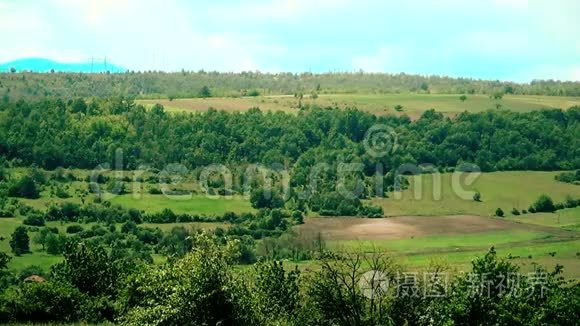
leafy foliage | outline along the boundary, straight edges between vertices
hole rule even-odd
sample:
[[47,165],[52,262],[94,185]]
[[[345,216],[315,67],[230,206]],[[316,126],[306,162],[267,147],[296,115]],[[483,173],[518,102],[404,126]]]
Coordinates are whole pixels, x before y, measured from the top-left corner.
[[23,254],[30,253],[29,243],[30,241],[26,227],[20,226],[15,229],[12,235],[10,241],[10,246],[14,254],[18,256]]

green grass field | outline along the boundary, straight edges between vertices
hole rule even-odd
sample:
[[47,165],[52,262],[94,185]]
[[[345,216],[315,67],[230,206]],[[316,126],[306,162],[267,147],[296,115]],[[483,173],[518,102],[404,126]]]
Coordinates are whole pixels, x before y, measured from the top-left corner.
[[[452,115],[465,111],[472,112],[479,112],[489,110],[497,110],[500,104],[499,110],[509,110],[519,112],[526,112],[546,108],[561,108],[565,109],[580,104],[580,97],[506,95],[500,100],[491,99],[485,95],[467,95],[467,100],[461,101],[458,94],[420,94],[406,93],[404,94],[322,94],[316,99],[312,99],[307,96],[301,101],[302,105],[313,104],[323,107],[337,107],[341,108],[354,107],[379,115],[388,114],[406,114],[415,119],[423,112],[429,109]],[[150,107],[157,103],[162,104],[170,112],[183,111],[188,112],[205,111],[210,107],[230,112],[237,111],[244,111],[257,106],[263,110],[272,110],[288,112],[297,112],[299,100],[292,96],[285,96],[242,97],[234,98],[201,98],[166,100],[138,100],[137,102]],[[398,104],[404,108],[399,113],[393,108]]]
[[151,195],[147,194],[137,197],[130,194],[125,195],[115,196],[110,200],[113,204],[117,204],[129,208],[134,208],[148,212],[158,212],[169,207],[174,213],[181,213],[205,215],[222,215],[227,212],[233,212],[240,213],[253,211],[249,201],[240,196],[222,197],[215,199],[202,195],[180,196]]
[[[573,240],[575,241],[539,243],[533,244],[499,246],[496,250],[500,256],[505,257],[511,256],[514,257],[512,261],[521,267],[522,272],[528,272],[533,270],[533,264],[537,263],[549,268],[553,268],[558,264],[564,266],[564,275],[569,278],[580,279],[580,244],[580,240]],[[444,253],[436,255],[430,254],[422,254],[401,256],[397,256],[398,261],[410,268],[424,269],[434,262],[442,263],[457,271],[470,271],[471,261],[476,257],[481,257],[487,252],[487,248],[479,250]],[[549,253],[555,253],[554,257]]]
[[[561,202],[569,195],[580,199],[580,186],[555,181],[554,177],[558,172],[544,172],[518,171],[516,172],[504,172],[482,173],[473,183],[469,182],[467,173],[455,183],[453,174],[440,174],[441,181],[437,182],[437,176],[428,174],[410,177],[410,187],[399,193],[389,193],[387,198],[373,199],[372,202],[383,207],[386,216],[419,215],[447,215],[470,214],[485,216],[493,216],[497,208],[501,208],[507,215],[511,215],[511,208],[526,209],[542,194],[547,194],[552,197],[554,201]],[[477,202],[472,199],[473,191],[479,191],[481,195],[481,202]],[[436,194],[440,191],[440,196]]]
[[395,253],[399,255],[412,255],[424,253],[436,253],[443,252],[484,250],[492,246],[503,246],[508,244],[538,240],[547,240],[555,236],[547,232],[534,231],[530,230],[502,230],[498,231],[436,236],[425,236],[394,240],[355,240],[329,241],[330,248],[345,249],[359,249],[367,252],[378,251],[389,253]]
[[575,208],[570,208],[557,211],[553,213],[545,213],[525,214],[517,216],[513,216],[508,219],[516,221],[523,223],[526,223],[538,225],[558,227],[563,229],[580,231],[580,206]]
[[[406,236],[399,234],[396,239],[388,239],[393,236],[389,230],[385,230],[385,239],[380,239],[379,234],[374,234],[375,240],[359,240],[354,238],[361,233],[352,232],[352,239],[334,239],[332,233],[325,237],[325,230],[332,228],[332,223],[343,223],[338,219],[328,219],[327,225],[320,228],[329,249],[350,252],[380,253],[394,258],[396,263],[401,265],[409,271],[418,271],[425,270],[435,263],[448,267],[453,271],[468,271],[472,260],[476,257],[482,256],[493,246],[501,257],[509,257],[522,268],[523,272],[533,270],[533,263],[539,263],[549,268],[553,268],[557,264],[564,266],[564,275],[569,278],[580,279],[580,232],[574,231],[563,231],[559,228],[550,226],[542,226],[536,229],[533,224],[505,222],[510,226],[500,230],[477,232],[469,231],[469,227],[456,227],[447,234],[436,234],[447,227],[439,224],[439,230],[432,228],[433,234],[427,234],[419,236]],[[431,219],[439,217],[414,217],[411,223],[418,226]],[[317,263],[311,262],[300,265],[306,268]],[[580,216],[576,215],[576,222],[580,222]],[[457,223],[461,224],[463,218],[458,218]],[[344,233],[339,236],[344,238]]]
[[[17,257],[13,257],[8,266],[11,270],[21,270],[26,267],[32,265],[38,266],[42,268],[47,272],[50,266],[62,260],[61,256],[50,255],[42,251],[40,246],[35,244],[32,240],[36,233],[29,232],[31,253]],[[11,253],[11,249],[9,243],[11,236],[15,228],[21,225],[23,218],[20,217],[16,218],[0,218],[0,251],[8,253]]]

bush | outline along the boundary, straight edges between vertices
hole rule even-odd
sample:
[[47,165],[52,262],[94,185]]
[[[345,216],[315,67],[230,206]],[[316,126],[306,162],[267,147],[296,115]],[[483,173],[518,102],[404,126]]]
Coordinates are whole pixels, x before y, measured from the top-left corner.
[[495,215],[499,217],[503,217],[504,215],[504,213],[502,209],[501,208],[497,208],[495,214]]
[[294,210],[292,213],[292,218],[295,220],[296,224],[303,224],[304,222],[304,217],[302,212],[298,210]]
[[27,229],[23,226],[18,226],[12,234],[10,242],[10,246],[14,254],[18,256],[22,254],[28,253],[30,252],[29,247],[30,238],[29,238]]
[[579,206],[580,206],[580,199],[575,199],[569,195],[567,195],[565,200],[564,205],[567,208],[573,208]]
[[473,196],[473,200],[477,202],[480,202],[481,200],[481,196],[480,192],[476,192]]
[[66,231],[66,233],[73,234],[81,232],[84,230],[83,227],[77,224],[75,224],[67,226]]
[[122,233],[133,233],[137,231],[137,227],[136,223],[132,221],[128,221],[122,225],[121,230]]
[[284,202],[282,198],[277,191],[271,190],[266,190],[262,188],[258,188],[260,189],[255,189],[251,191],[250,200],[252,207],[257,209],[264,208],[279,208],[283,206]]
[[33,214],[29,215],[24,219],[23,224],[33,226],[43,226],[45,225],[45,221],[42,215],[38,214]]
[[45,245],[46,251],[48,254],[55,255],[59,255],[63,253],[66,241],[66,236],[57,234],[58,233],[51,233],[49,234],[48,234],[45,241]]
[[153,188],[149,188],[148,192],[150,193],[148,194],[156,195],[160,195],[164,193],[158,188],[152,187]]
[[86,299],[76,288],[66,283],[54,282],[48,282],[38,283],[32,282],[30,283],[21,283],[20,285],[9,288],[4,295],[3,311],[9,316],[12,321],[24,321],[38,323],[61,322],[73,322],[79,320],[84,309],[80,306]]
[[16,182],[11,185],[8,191],[9,196],[16,197],[20,197],[24,198],[35,199],[40,197],[40,192],[34,179],[30,176],[26,175],[17,180]]
[[520,215],[520,213],[518,209],[514,208],[513,208],[511,212],[512,214],[518,216],[516,215]]
[[542,194],[536,201],[532,206],[534,210],[534,212],[553,212],[557,209],[556,208],[553,201],[548,195]]
[[59,186],[59,187],[56,188],[55,193],[56,197],[63,199],[66,199],[71,197],[69,193],[64,188]]

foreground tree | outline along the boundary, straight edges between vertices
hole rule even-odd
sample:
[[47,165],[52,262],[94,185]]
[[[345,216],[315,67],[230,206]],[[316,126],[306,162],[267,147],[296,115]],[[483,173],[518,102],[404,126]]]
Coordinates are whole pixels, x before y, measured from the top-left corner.
[[10,242],[10,246],[13,253],[17,256],[30,252],[29,245],[30,240],[28,234],[27,228],[23,226],[18,226],[12,234]]
[[256,322],[248,299],[251,295],[244,286],[245,282],[234,277],[231,266],[236,258],[232,251],[235,246],[229,245],[221,247],[208,236],[201,235],[192,252],[173,264],[159,265],[150,266],[133,276],[130,280],[121,300],[121,322],[130,325],[161,324],[168,325],[247,325]]

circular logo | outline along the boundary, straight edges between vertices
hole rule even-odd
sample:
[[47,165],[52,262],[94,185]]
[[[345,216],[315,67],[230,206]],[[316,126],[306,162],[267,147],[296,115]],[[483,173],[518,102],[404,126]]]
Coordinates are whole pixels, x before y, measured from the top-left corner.
[[362,293],[362,295],[370,299],[374,298],[379,297],[387,293],[389,283],[387,275],[380,271],[372,270],[363,274],[359,280],[358,285]]
[[366,133],[363,141],[366,151],[372,156],[376,158],[382,157],[390,153],[392,153],[397,149],[398,145],[398,135],[392,127],[382,124],[377,124],[368,129]]

